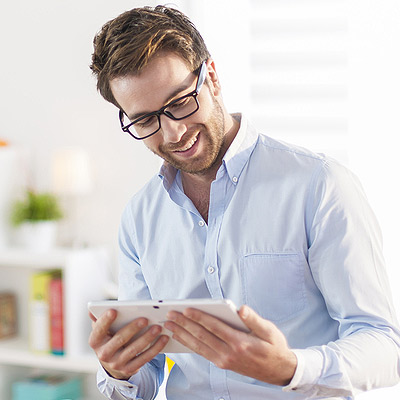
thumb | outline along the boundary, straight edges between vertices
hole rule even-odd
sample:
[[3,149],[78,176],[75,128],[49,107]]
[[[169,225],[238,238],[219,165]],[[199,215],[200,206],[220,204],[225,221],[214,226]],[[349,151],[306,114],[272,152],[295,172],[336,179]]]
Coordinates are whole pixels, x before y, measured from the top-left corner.
[[92,321],[95,322],[97,321],[97,319],[89,310],[89,316]]
[[250,307],[246,305],[242,305],[238,313],[241,319],[254,335],[265,340],[268,340],[273,332],[277,329],[275,325],[271,322],[265,319],[260,316]]

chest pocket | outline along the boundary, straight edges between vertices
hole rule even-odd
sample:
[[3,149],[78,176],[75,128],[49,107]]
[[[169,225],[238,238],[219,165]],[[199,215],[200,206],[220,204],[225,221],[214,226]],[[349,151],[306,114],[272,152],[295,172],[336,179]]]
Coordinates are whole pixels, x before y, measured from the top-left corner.
[[242,291],[244,302],[255,310],[259,315],[276,323],[285,321],[293,317],[305,309],[306,303],[304,276],[302,264],[302,258],[297,254],[251,254],[243,257],[240,264],[240,268]]

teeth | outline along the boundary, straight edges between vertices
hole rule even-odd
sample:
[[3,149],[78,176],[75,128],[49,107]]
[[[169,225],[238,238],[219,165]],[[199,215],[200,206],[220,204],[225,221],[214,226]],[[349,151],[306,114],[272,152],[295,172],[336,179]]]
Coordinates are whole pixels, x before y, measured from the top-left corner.
[[194,145],[198,138],[198,136],[195,137],[189,142],[188,143],[184,148],[177,150],[179,152],[183,152],[188,150]]

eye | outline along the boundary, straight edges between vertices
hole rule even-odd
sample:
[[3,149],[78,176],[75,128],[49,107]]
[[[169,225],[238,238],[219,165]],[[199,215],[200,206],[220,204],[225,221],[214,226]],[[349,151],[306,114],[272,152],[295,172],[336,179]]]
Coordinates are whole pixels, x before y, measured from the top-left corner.
[[135,126],[142,128],[148,127],[156,123],[157,121],[157,117],[154,115],[150,115],[152,116],[145,117],[136,123]]
[[185,98],[178,100],[170,105],[168,108],[168,109],[172,110],[182,108],[180,107],[185,107],[190,101],[190,97],[185,97]]

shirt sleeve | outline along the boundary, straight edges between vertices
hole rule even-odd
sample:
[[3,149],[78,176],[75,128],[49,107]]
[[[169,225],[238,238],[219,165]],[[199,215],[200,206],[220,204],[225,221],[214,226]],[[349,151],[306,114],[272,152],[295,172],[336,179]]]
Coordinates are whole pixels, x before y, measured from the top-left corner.
[[[118,380],[113,378],[100,366],[97,376],[97,384],[99,391],[109,399],[114,400],[149,400],[154,399],[164,378],[165,354],[160,354],[141,368],[139,372],[128,379],[130,380]],[[120,268],[119,275],[119,300],[130,300],[128,299],[141,300],[150,299],[150,294],[144,278],[142,274],[134,240],[135,238],[135,229],[132,216],[128,206],[123,215],[120,227],[119,236],[119,264]]]
[[362,391],[375,388],[396,385],[400,379],[400,370],[399,356],[400,338],[398,324],[391,298],[391,293],[382,253],[382,243],[380,229],[358,180],[349,170],[331,160],[327,160],[315,178],[310,193],[308,208],[309,228],[309,247],[308,260],[315,281],[324,298],[330,316],[339,323],[338,340],[320,346],[294,350],[298,360],[298,367],[290,384],[282,390],[306,394],[308,398],[339,396],[353,396]]
[[152,299],[141,268],[139,255],[140,251],[136,239],[137,235],[143,233],[137,233],[143,231],[141,224],[143,223],[133,216],[129,204],[125,210],[122,217],[119,232],[119,287],[118,296],[119,300],[145,300]]
[[109,399],[114,400],[141,400],[154,399],[157,395],[160,382],[162,382],[164,375],[164,371],[165,355],[159,355],[144,367],[136,374],[129,378],[129,380],[119,380],[112,377],[100,366],[97,375],[97,385],[101,393]]

